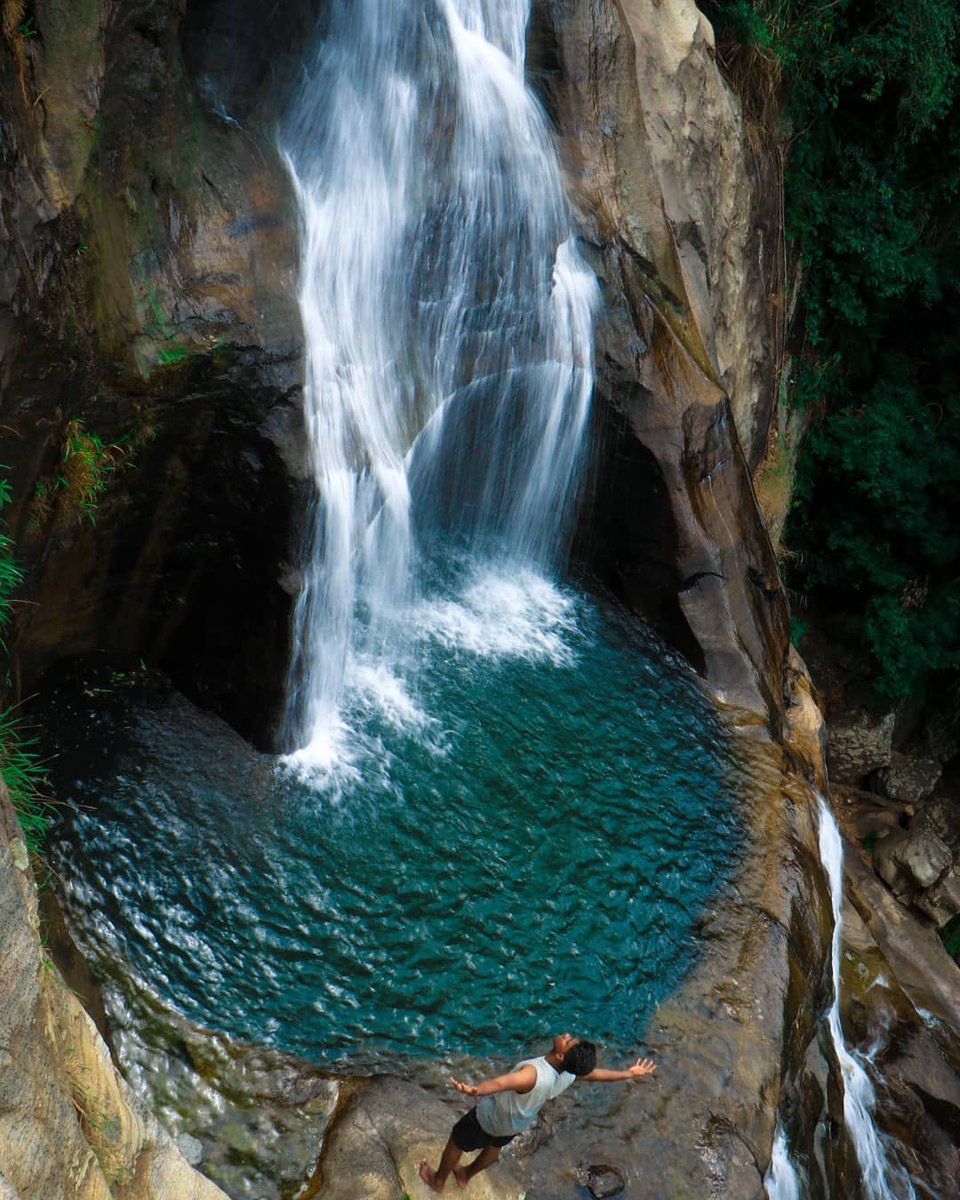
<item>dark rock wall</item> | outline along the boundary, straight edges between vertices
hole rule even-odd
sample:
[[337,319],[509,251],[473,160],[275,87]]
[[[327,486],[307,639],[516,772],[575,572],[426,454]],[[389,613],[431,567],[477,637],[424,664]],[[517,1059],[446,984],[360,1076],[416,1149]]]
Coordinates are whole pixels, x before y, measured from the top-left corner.
[[[282,701],[292,599],[284,564],[294,558],[305,496],[300,423],[301,348],[296,300],[296,217],[286,173],[273,147],[270,122],[248,125],[215,110],[185,67],[180,47],[189,46],[195,67],[203,60],[206,4],[184,21],[184,5],[146,0],[111,6],[92,0],[37,0],[34,34],[7,28],[0,44],[0,383],[0,461],[7,466],[15,501],[5,514],[26,576],[9,642],[15,688],[24,695],[46,664],[95,647],[144,656],[164,666],[187,694],[220,712],[262,746],[273,742]],[[274,84],[260,65],[234,61],[254,110]],[[263,99],[265,116],[282,100]]]
[[268,129],[278,120],[293,88],[308,64],[308,47],[319,31],[321,35],[329,0],[189,0],[180,27],[180,42],[186,68],[207,106],[244,124]]

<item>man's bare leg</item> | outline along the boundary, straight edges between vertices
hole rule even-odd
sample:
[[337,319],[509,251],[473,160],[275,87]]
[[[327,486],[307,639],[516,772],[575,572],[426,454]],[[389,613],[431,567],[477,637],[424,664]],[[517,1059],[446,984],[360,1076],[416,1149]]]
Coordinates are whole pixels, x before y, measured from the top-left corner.
[[460,1187],[465,1188],[474,1176],[492,1165],[500,1158],[501,1149],[499,1146],[491,1145],[484,1148],[481,1152],[470,1164],[462,1168],[454,1168],[454,1174]]
[[438,1193],[442,1192],[449,1174],[453,1171],[462,1156],[462,1152],[450,1138],[444,1149],[438,1168],[434,1170],[426,1159],[420,1161],[419,1168],[419,1173],[422,1180],[433,1190]]

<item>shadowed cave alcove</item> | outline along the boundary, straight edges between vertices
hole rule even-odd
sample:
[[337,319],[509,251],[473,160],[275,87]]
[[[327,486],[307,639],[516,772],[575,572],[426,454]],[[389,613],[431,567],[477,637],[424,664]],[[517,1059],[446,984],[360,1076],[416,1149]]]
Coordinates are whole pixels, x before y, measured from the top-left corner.
[[702,677],[706,670],[704,654],[680,607],[678,596],[684,585],[677,564],[677,532],[659,462],[634,434],[628,416],[603,393],[595,396],[592,417],[593,460],[584,485],[572,555],[573,566],[594,579],[634,613],[639,615],[668,645],[682,655]]

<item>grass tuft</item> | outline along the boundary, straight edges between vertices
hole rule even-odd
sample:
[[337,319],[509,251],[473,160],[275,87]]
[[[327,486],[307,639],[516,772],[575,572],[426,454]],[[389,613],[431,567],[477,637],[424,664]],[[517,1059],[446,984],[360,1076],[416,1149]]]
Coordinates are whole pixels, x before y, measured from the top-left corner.
[[[23,737],[20,720],[14,714],[14,706],[9,706],[0,713],[0,773],[16,811],[29,853],[39,855],[51,821],[50,810],[52,801],[44,794],[45,777],[35,752],[35,740]],[[0,524],[0,632],[8,624],[11,612],[11,595],[22,579],[22,573],[13,555],[12,541]],[[0,476],[0,510],[11,499],[9,480]],[[0,648],[7,649],[1,639]]]

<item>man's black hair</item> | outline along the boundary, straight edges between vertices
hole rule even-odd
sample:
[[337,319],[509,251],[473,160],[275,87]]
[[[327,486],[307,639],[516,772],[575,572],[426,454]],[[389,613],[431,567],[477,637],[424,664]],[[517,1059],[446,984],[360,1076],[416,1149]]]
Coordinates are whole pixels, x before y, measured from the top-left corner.
[[564,1056],[562,1064],[563,1070],[577,1076],[584,1076],[590,1074],[596,1066],[597,1058],[597,1052],[595,1044],[586,1040],[581,1040],[568,1050]]

